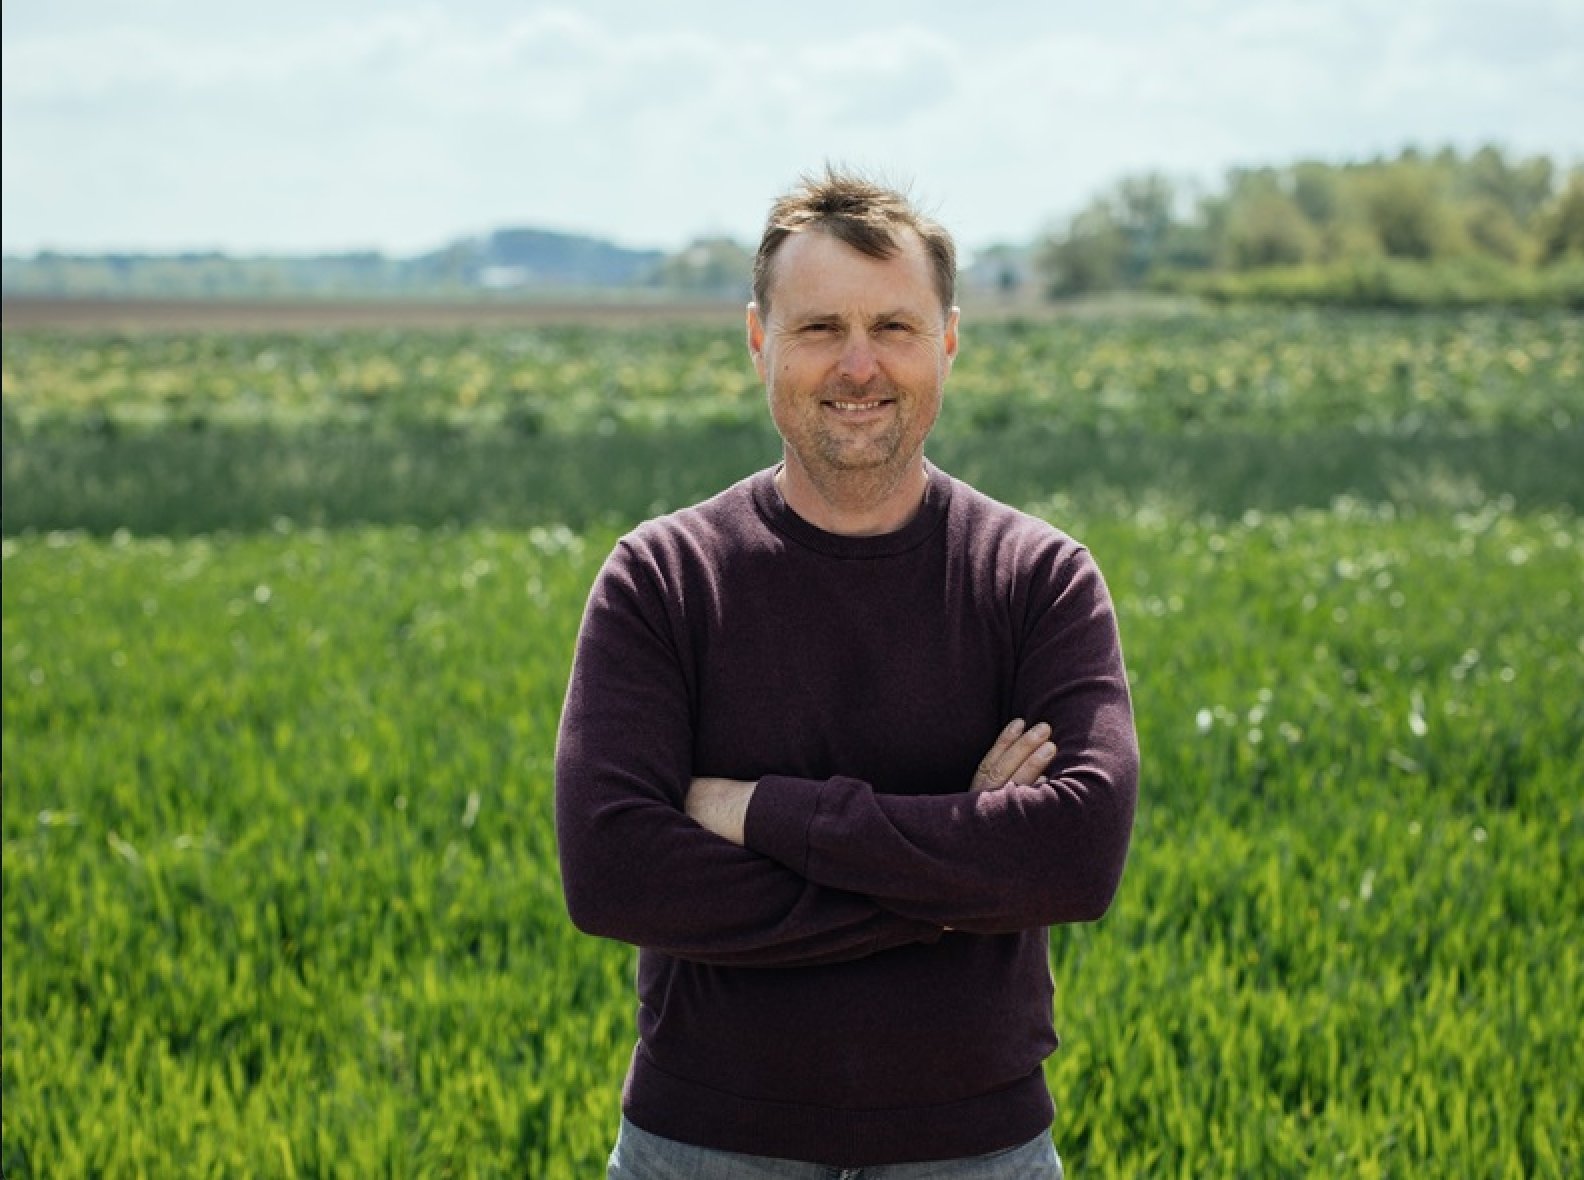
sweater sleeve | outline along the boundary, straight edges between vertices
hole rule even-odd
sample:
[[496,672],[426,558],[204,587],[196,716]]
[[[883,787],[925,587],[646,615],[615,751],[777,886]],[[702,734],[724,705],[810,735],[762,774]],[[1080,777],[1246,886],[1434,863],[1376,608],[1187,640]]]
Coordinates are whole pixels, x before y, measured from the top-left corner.
[[1014,684],[1014,715],[1051,724],[1058,753],[1045,782],[979,793],[925,794],[889,793],[857,779],[839,776],[818,780],[771,775],[760,780],[746,815],[746,844],[823,886],[869,895],[899,914],[970,932],[995,933],[1097,919],[1107,910],[1120,882],[1131,833],[1137,790],[1138,748],[1112,604],[1100,572],[1086,551],[1079,548],[1060,569],[1033,576]]
[[584,931],[692,960],[725,966],[786,967],[846,961],[900,945],[940,938],[938,926],[845,889],[815,883],[772,859],[720,839],[688,818],[682,808],[692,776],[692,728],[688,686],[655,576],[623,543],[608,560],[591,593],[574,658],[556,753],[556,816],[558,847],[566,902],[574,924]]

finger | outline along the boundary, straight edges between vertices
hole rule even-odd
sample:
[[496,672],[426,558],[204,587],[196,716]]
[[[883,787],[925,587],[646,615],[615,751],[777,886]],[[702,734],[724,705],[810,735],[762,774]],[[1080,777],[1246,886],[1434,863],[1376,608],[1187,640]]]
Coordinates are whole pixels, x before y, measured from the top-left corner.
[[1032,752],[1010,777],[1008,781],[1024,785],[1032,784],[1042,779],[1045,771],[1054,759],[1057,751],[1055,744],[1047,741]]
[[1014,718],[1002,730],[982,764],[989,768],[997,765],[1024,733],[1027,724],[1020,718]]
[[1048,724],[1041,722],[1029,728],[1011,744],[1007,751],[998,761],[996,769],[1001,772],[1001,782],[1006,782],[1046,743],[1050,736],[1050,728]]
[[1024,732],[1025,722],[1021,719],[1013,719],[1002,731],[977,769],[973,789],[985,789],[1002,785],[1007,780],[1001,770],[1003,765],[1015,767],[1019,763],[1011,761],[1007,755]]

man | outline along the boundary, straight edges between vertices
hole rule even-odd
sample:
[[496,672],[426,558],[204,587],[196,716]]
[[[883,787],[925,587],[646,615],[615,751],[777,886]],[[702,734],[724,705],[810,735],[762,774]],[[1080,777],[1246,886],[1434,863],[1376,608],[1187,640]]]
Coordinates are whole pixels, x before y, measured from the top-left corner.
[[994,502],[935,468],[922,454],[959,344],[952,239],[897,192],[831,172],[776,202],[757,255],[747,342],[784,445],[783,461],[694,507],[644,524],[617,544],[592,590],[575,657],[557,753],[557,832],[569,913],[581,930],[638,945],[639,1030],[610,1177],[1060,1176],[1041,1061],[1056,1047],[1046,927],[1100,918],[1119,884],[1134,813],[1138,753],[1118,638],[1107,590],[1088,552],[1055,528]]

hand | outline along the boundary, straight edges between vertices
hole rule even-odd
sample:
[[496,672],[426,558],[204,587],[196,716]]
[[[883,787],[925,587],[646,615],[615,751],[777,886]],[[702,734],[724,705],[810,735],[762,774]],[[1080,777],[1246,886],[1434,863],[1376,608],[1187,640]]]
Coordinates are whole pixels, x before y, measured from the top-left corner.
[[977,769],[970,790],[976,792],[995,790],[1014,783],[1026,785],[1038,781],[1057,753],[1057,747],[1048,740],[1051,730],[1043,721],[1026,730],[1023,719],[1013,719],[1001,733]]
[[691,782],[684,803],[684,813],[705,829],[740,846],[744,843],[745,819],[748,806],[756,786],[755,782],[714,777],[696,777]]

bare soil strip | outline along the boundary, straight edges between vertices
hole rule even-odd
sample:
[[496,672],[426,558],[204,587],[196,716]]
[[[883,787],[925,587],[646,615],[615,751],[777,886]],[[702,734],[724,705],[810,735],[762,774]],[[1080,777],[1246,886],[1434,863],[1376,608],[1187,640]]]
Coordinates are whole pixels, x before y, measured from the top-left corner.
[[[211,299],[74,298],[7,296],[0,300],[4,331],[55,330],[149,332],[212,331],[288,332],[355,329],[454,328],[515,325],[578,324],[617,327],[672,323],[741,325],[743,301],[486,299]],[[1045,301],[1030,291],[1009,297],[968,290],[959,293],[965,317],[972,322],[1012,319],[1037,320],[1120,316],[1151,317],[1178,315],[1196,308],[1194,302],[1178,298],[1133,294],[1060,302]]]
[[300,331],[367,328],[442,328],[512,324],[589,323],[615,326],[672,322],[734,324],[742,318],[741,302],[621,302],[337,300],[186,300],[5,297],[0,306],[5,331],[35,329],[99,331]]

